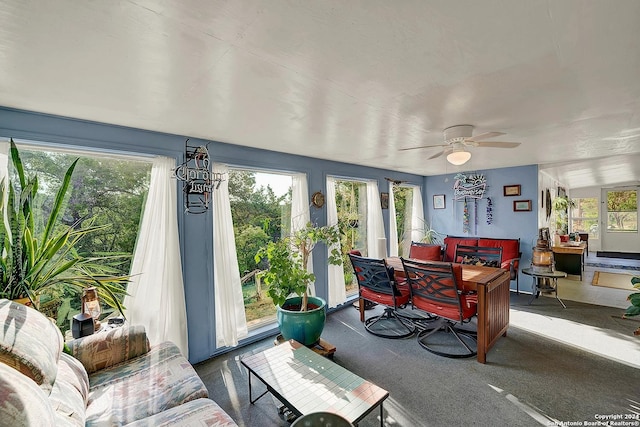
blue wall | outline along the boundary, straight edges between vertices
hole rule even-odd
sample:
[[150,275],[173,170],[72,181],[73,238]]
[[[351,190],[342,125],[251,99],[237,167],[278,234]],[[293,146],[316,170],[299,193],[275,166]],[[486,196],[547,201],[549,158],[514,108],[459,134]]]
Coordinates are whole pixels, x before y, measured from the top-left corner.
[[[506,238],[520,238],[520,247],[522,254],[520,263],[521,269],[530,265],[532,254],[532,247],[538,234],[537,208],[538,198],[538,165],[525,166],[487,170],[479,170],[473,172],[485,175],[487,184],[485,196],[477,202],[477,226],[474,222],[473,201],[469,202],[470,224],[470,233],[463,233],[463,215],[464,205],[462,201],[455,201],[453,188],[455,180],[455,174],[433,176],[425,177],[426,193],[424,202],[425,206],[425,218],[436,231],[444,234],[460,236],[468,235],[472,236]],[[513,212],[513,200],[532,200],[532,210],[528,212]],[[521,196],[503,196],[503,186],[521,184]],[[433,209],[433,196],[437,194],[445,194],[446,204],[446,209]],[[491,225],[487,224],[486,219],[487,197],[491,198],[493,206],[493,221]],[[530,291],[530,279],[520,273],[520,290]],[[515,281],[510,286],[515,290]]]
[[[213,161],[251,167],[302,172],[308,173],[309,192],[321,191],[326,194],[325,184],[327,175],[377,180],[381,192],[389,191],[385,176],[423,186],[425,215],[436,230],[446,234],[462,235],[462,203],[453,203],[453,190],[454,174],[428,177],[280,153],[211,141],[209,149]],[[184,160],[184,146],[187,136],[167,134],[60,117],[0,107],[0,137],[10,137],[66,146],[115,151],[130,154],[173,156],[179,164]],[[181,198],[177,209],[180,232],[188,322],[190,361],[194,363],[204,360],[224,350],[215,347],[212,237],[214,233],[211,212],[201,215],[184,215]],[[492,237],[520,237],[523,254],[523,266],[531,263],[531,243],[537,234],[537,166],[520,167],[481,171],[487,178],[488,188],[486,196],[492,197],[494,204],[494,224],[489,226],[485,221],[486,199],[479,202],[478,226],[473,235]],[[327,279],[325,269],[326,255],[319,253],[314,259],[314,269],[317,275],[316,289],[320,297],[327,297]],[[512,204],[513,199],[532,200],[533,208],[531,212],[513,213]],[[502,197],[502,185],[521,184],[523,194],[519,197]],[[446,210],[435,210],[431,207],[433,194],[446,194]],[[326,216],[326,208],[312,210],[312,220],[324,225]],[[191,138],[190,145],[206,144],[210,142]],[[387,232],[389,221],[388,210],[382,210]],[[263,336],[274,331],[264,331]]]
[[[45,143],[115,151],[131,154],[162,155],[176,158],[176,162],[181,163],[184,159],[184,147],[187,136],[173,135],[16,110],[0,107],[0,137],[31,140]],[[183,213],[181,198],[176,208],[179,221],[188,325],[190,361],[195,364],[223,350],[215,348],[213,273],[212,261],[213,257],[212,243],[213,229],[211,212],[201,215],[188,215]],[[308,173],[309,192],[321,191],[326,194],[326,176],[330,175],[377,180],[381,192],[388,192],[388,183],[384,177],[408,181],[419,185],[424,182],[422,176],[286,154],[216,142],[211,142],[209,151],[213,161],[251,167],[302,172]],[[318,253],[314,258],[314,270],[317,276],[316,288],[319,296],[327,298],[327,279],[325,270],[326,254]],[[312,210],[312,220],[320,224],[325,224],[326,208]],[[210,142],[191,138],[189,145],[202,145]],[[383,210],[383,215],[388,232],[388,210]]]

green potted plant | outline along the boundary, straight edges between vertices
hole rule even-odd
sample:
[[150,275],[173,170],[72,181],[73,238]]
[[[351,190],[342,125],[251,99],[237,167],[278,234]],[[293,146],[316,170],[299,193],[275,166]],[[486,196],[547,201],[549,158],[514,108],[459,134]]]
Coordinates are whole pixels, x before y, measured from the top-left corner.
[[[640,315],[640,292],[634,292],[627,297],[627,299],[632,305],[627,308],[625,314],[624,312],[623,318],[633,317]],[[640,277],[631,277],[631,282],[635,289],[640,290]],[[634,331],[634,335],[640,335],[640,326]]]
[[59,223],[65,198],[77,160],[72,163],[66,172],[48,216],[41,227],[37,227],[34,209],[34,200],[38,192],[38,175],[26,176],[16,144],[11,140],[11,160],[17,173],[18,184],[7,178],[8,192],[3,179],[0,190],[0,298],[4,298],[26,302],[38,309],[41,296],[59,298],[64,289],[74,288],[80,291],[88,287],[96,287],[102,301],[122,313],[121,297],[126,294],[125,287],[129,277],[118,273],[117,267],[125,256],[114,254],[86,257],[76,252],[77,244],[85,235],[101,230],[105,226],[68,226]]
[[329,264],[340,265],[342,261],[340,251],[334,246],[340,242],[340,234],[337,226],[317,226],[308,222],[305,227],[284,238],[270,242],[265,246],[259,249],[255,256],[256,264],[266,259],[267,267],[262,277],[263,282],[268,286],[267,293],[273,300],[277,308],[277,318],[280,331],[284,339],[293,339],[306,345],[312,345],[319,340],[325,321],[325,309],[326,303],[322,298],[309,296],[309,285],[315,281],[315,275],[307,270],[309,257],[318,243],[322,243],[332,248],[328,259]]
[[553,199],[552,205],[555,212],[555,220],[556,230],[560,235],[564,235],[568,234],[568,222],[569,208],[575,208],[575,202],[566,196],[559,196]]

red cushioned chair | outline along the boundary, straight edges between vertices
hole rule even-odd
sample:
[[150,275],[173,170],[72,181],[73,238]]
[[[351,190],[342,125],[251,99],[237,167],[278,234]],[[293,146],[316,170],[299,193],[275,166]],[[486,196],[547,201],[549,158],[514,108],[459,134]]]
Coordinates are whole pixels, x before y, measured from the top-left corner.
[[389,267],[384,259],[367,258],[348,253],[358,282],[360,300],[369,301],[385,306],[382,314],[364,320],[363,304],[360,304],[361,321],[364,321],[365,330],[375,335],[386,338],[405,338],[415,334],[416,326],[408,319],[398,314],[397,309],[408,304],[410,297],[410,292],[406,284],[397,284],[394,279],[393,268]]
[[460,264],[428,262],[424,262],[402,259],[404,269],[411,294],[412,307],[438,317],[438,321],[432,326],[418,332],[418,341],[421,346],[430,352],[442,356],[454,358],[471,357],[477,355],[477,342],[474,330],[463,330],[458,327],[464,323],[468,323],[477,312],[477,303],[475,299],[465,293],[462,289],[462,268]]
[[427,261],[442,261],[443,254],[441,245],[436,244],[432,244],[417,242],[412,242],[410,247],[409,258],[418,260]]

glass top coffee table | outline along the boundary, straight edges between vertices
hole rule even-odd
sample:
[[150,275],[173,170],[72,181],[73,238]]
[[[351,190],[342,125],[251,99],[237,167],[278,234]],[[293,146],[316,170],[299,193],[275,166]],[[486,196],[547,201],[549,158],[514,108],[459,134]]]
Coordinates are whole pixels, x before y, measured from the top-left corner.
[[[252,404],[269,391],[274,396],[297,416],[321,411],[335,413],[356,424],[377,407],[380,407],[380,425],[383,426],[383,401],[390,395],[387,391],[360,377],[295,341],[290,340],[259,353],[242,358],[241,363],[249,370],[249,397]],[[267,387],[266,391],[254,399],[252,395],[252,374]]]

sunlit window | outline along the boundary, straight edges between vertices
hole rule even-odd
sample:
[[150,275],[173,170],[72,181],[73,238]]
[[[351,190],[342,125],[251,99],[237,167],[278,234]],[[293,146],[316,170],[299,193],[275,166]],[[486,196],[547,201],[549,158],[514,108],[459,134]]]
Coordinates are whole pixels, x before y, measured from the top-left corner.
[[637,211],[637,190],[623,190],[619,191],[607,191],[607,232],[637,232],[638,228],[637,224],[638,220]]
[[573,200],[576,206],[571,208],[571,226],[573,232],[584,233],[588,233],[590,239],[599,239],[599,213],[598,198],[575,198]]
[[258,250],[268,242],[277,240],[290,229],[291,197],[292,175],[253,170],[231,169],[229,173],[229,193],[239,271],[241,279],[247,324],[250,330],[275,320],[276,307],[260,280],[259,269],[254,258]]
[[345,277],[345,282],[347,295],[351,295],[357,292],[357,284],[348,255],[349,251],[354,250],[360,251],[363,256],[367,256],[367,226],[366,222],[367,214],[366,185],[364,182],[345,180],[337,180],[336,185],[336,201],[338,216],[338,223],[341,234],[341,248],[343,256],[343,261]]

